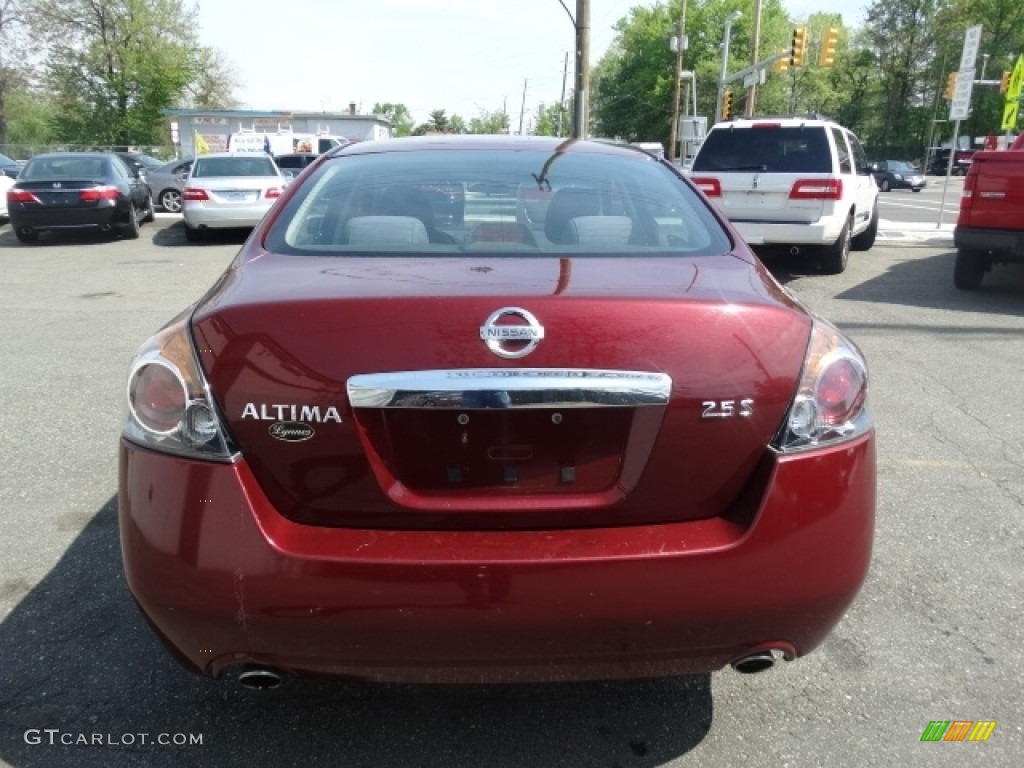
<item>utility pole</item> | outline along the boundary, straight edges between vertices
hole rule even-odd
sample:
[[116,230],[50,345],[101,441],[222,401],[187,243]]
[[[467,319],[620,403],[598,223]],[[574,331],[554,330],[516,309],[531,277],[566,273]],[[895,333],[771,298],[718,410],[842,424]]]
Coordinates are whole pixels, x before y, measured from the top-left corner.
[[576,33],[576,70],[575,74],[576,96],[574,103],[573,138],[585,138],[587,134],[590,89],[589,76],[590,18],[590,0],[577,0],[577,5],[575,21]]
[[670,141],[667,154],[668,161],[673,161],[676,156],[676,147],[679,141],[678,133],[680,117],[681,89],[683,54],[686,47],[685,26],[687,7],[687,0],[681,0],[681,11],[677,38],[676,51],[674,97],[672,118],[670,134]]
[[[762,10],[762,0],[755,0],[755,10],[752,46],[751,65],[755,67],[759,60],[759,51],[760,33]],[[752,117],[755,111],[757,91],[757,84],[756,80],[748,89],[744,113],[748,117]]]
[[571,138],[585,138],[587,131],[589,104],[589,91],[590,4],[589,0],[577,0],[575,18],[562,0],[558,0],[575,26],[575,63],[573,113],[571,131]]
[[561,99],[559,104],[557,136],[562,138],[563,124],[563,116],[565,104],[565,96],[567,75],[568,63],[568,51],[566,51],[563,72]]
[[525,109],[525,105],[527,89],[527,84],[528,80],[524,78],[524,85],[522,97],[518,134],[523,136],[523,126]]

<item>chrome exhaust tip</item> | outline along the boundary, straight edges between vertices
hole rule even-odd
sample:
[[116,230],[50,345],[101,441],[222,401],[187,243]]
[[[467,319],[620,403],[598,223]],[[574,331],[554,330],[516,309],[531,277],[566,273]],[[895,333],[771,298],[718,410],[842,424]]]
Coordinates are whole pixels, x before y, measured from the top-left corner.
[[282,676],[276,671],[267,667],[251,665],[247,665],[239,675],[238,682],[244,687],[253,690],[270,690],[279,687],[282,683]]
[[736,671],[742,674],[755,674],[769,669],[775,665],[775,658],[772,651],[760,651],[743,657],[731,663],[732,668]]

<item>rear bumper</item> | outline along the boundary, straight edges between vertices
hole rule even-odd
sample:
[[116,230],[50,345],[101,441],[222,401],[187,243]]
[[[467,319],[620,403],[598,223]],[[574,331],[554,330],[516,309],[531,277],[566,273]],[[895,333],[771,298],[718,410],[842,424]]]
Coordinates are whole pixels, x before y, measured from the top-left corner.
[[812,245],[819,246],[830,245],[837,240],[845,222],[837,217],[833,217],[809,224],[797,223],[776,223],[733,221],[733,226],[749,245]]
[[963,228],[958,226],[954,230],[954,243],[957,248],[987,252],[999,260],[1014,261],[1024,261],[1024,230],[1019,231],[992,229]]
[[793,658],[819,645],[855,597],[869,566],[875,510],[875,453],[873,433],[845,446],[803,455],[767,458],[752,520],[744,525],[722,519],[616,528],[495,532],[363,530],[313,527],[292,523],[272,509],[245,463],[219,465],[163,456],[121,441],[120,524],[125,569],[130,589],[157,633],[186,667],[216,677],[229,666],[246,662],[270,665],[292,674],[384,681],[481,682],[641,677],[713,671],[754,650],[777,647]]
[[11,221],[12,229],[19,229],[27,228],[38,231],[63,230],[80,230],[103,229],[128,223],[128,207],[122,209],[112,204],[88,209],[60,208],[50,208],[46,209],[17,206],[10,207],[8,214]]
[[253,205],[211,206],[201,203],[186,202],[183,207],[183,215],[186,225],[195,228],[254,228],[270,208],[273,201]]

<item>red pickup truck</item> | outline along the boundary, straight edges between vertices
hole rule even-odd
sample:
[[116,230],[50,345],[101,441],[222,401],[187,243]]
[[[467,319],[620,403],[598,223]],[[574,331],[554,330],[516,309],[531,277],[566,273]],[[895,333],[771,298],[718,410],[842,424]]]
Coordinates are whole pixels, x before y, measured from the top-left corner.
[[954,242],[958,250],[954,272],[954,284],[958,289],[971,290],[979,287],[986,272],[990,271],[993,263],[1024,262],[1024,133],[1006,150],[987,150],[976,152],[965,180],[958,219],[954,232]]

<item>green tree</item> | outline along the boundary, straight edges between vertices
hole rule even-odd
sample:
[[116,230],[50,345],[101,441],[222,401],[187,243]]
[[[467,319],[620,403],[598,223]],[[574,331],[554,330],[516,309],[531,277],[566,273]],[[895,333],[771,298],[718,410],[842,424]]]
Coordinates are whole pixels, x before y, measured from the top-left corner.
[[509,117],[507,113],[503,111],[498,111],[492,112],[482,111],[479,115],[470,120],[469,128],[469,132],[475,134],[507,134],[509,130]]
[[184,97],[180,106],[204,109],[234,109],[240,104],[234,93],[238,85],[238,79],[234,71],[218,50],[211,48],[200,48],[198,52],[198,67],[193,79],[186,85]]
[[386,102],[384,103],[375,103],[372,112],[376,115],[380,115],[390,120],[393,126],[393,135],[397,137],[411,136],[415,125],[414,119],[405,104]]
[[557,103],[546,105],[542,102],[537,109],[535,120],[534,134],[546,136],[567,136],[570,130],[571,122],[571,115],[566,105]]
[[7,144],[9,139],[9,123],[8,102],[14,93],[27,87],[29,77],[20,55],[24,45],[25,13],[25,4],[16,0],[0,0],[0,145]]
[[194,8],[186,7],[181,0],[35,0],[32,19],[38,38],[47,43],[46,81],[59,110],[60,118],[54,125],[56,139],[74,143],[115,144],[155,144],[165,140],[162,110],[179,104],[207,62],[207,50],[199,47],[194,30]]

